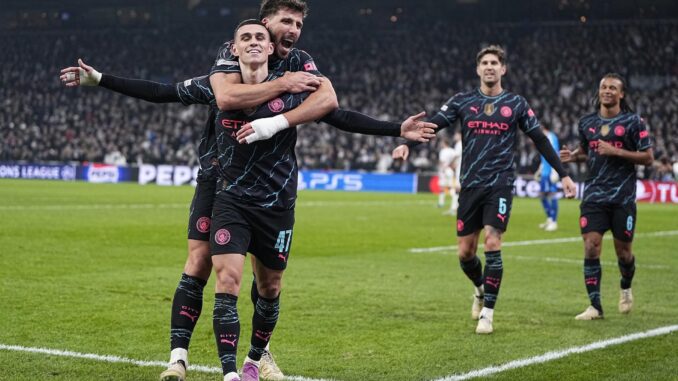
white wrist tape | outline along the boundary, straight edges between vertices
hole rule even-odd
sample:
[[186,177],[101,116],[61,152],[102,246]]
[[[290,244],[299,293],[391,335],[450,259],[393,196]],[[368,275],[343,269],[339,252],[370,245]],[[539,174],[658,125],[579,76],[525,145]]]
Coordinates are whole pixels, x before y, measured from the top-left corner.
[[102,74],[94,69],[90,72],[88,72],[81,68],[78,68],[79,72],[80,86],[97,86],[101,80]]
[[280,131],[289,127],[288,120],[281,114],[271,117],[258,119],[251,122],[250,123],[255,132],[245,138],[248,144],[256,141],[268,139]]

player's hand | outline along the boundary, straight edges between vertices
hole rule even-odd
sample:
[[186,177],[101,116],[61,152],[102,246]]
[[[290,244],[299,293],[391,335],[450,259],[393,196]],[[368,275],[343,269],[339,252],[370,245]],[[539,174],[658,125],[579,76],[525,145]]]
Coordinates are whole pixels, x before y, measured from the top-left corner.
[[249,144],[260,140],[264,140],[268,139],[280,131],[289,127],[289,123],[283,114],[280,114],[273,117],[263,118],[257,119],[242,126],[236,134],[237,141],[241,144]]
[[425,111],[409,117],[401,124],[401,137],[405,138],[412,141],[427,142],[435,137],[435,129],[439,127],[432,123],[421,121],[420,119],[426,115]]
[[575,156],[573,155],[573,151],[571,151],[565,146],[559,151],[559,156],[562,163],[567,163],[574,162],[575,160]]
[[597,153],[602,156],[616,156],[618,151],[618,149],[607,142],[602,140],[598,140],[598,144],[596,150]]
[[563,189],[564,194],[566,198],[574,198],[576,195],[576,186],[575,184],[569,176],[567,176],[562,178],[562,182],[561,182]]
[[102,74],[90,66],[85,64],[82,59],[78,59],[78,67],[70,67],[62,69],[60,77],[61,81],[68,87],[83,86],[97,86],[101,79]]
[[398,159],[407,160],[407,159],[409,155],[409,147],[406,145],[400,145],[393,150],[392,154],[392,158],[394,159]]
[[255,133],[255,132],[251,124],[252,123],[247,123],[240,128],[236,134],[236,138],[239,143],[241,144],[245,144],[247,143],[246,138],[251,135]]
[[287,72],[279,79],[285,83],[286,92],[295,94],[307,91],[312,92],[318,89],[321,83],[322,79],[316,75],[306,72],[300,71],[298,72]]

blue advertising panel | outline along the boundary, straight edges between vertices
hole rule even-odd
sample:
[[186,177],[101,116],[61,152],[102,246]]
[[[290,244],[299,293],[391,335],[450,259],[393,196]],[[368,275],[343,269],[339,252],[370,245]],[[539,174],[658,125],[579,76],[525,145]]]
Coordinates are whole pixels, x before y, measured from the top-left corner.
[[23,164],[0,162],[0,178],[29,179],[62,180],[70,181],[76,179],[76,166],[72,165],[46,164]]
[[299,176],[298,189],[354,191],[376,191],[385,192],[416,193],[417,189],[417,178],[415,174],[376,174],[355,172],[335,171],[300,171]]

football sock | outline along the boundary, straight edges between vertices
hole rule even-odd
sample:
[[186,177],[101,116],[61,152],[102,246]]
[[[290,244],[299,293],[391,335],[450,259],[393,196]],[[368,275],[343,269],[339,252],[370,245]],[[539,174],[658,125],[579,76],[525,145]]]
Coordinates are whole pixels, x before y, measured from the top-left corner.
[[630,262],[624,263],[620,260],[618,260],[618,264],[620,271],[621,275],[621,279],[620,284],[621,289],[626,289],[631,288],[631,284],[635,273],[635,256],[632,256]]
[[558,199],[554,197],[550,200],[551,206],[550,204],[551,217],[554,222],[557,221],[558,213]]
[[540,199],[547,218],[551,218],[551,212],[550,207],[551,209],[551,204],[549,199],[545,197],[544,197]]
[[501,251],[490,251],[485,253],[486,258],[484,278],[484,307],[492,309],[494,308],[498,295],[503,273],[503,264],[501,256]]
[[225,293],[216,293],[213,317],[213,326],[218,352],[224,375],[236,371],[236,361],[237,343],[239,339],[240,329],[240,325],[237,308],[237,296]]
[[252,319],[252,331],[250,351],[248,357],[255,361],[259,361],[266,348],[278,320],[279,312],[279,296],[273,299],[269,299],[261,297],[257,301]]
[[253,306],[257,307],[256,306],[258,298],[259,300],[259,295],[257,287],[256,278],[255,276],[252,281],[251,288],[251,299]]
[[599,310],[601,313],[603,312],[601,303],[600,284],[602,276],[602,270],[599,259],[584,259],[584,273],[586,289],[592,306]]
[[171,322],[170,341],[171,349],[180,348],[188,349],[192,334],[201,312],[203,300],[203,291],[206,281],[183,273],[174,295],[171,313]]
[[474,286],[478,287],[483,284],[482,264],[478,256],[474,256],[471,260],[467,261],[460,260],[460,265],[462,269],[468,278],[473,282]]

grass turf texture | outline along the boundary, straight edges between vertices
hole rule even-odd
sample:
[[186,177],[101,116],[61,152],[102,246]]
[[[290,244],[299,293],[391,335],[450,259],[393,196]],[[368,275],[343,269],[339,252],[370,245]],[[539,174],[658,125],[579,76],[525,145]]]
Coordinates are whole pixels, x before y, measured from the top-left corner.
[[[408,248],[452,245],[456,242],[454,218],[435,208],[436,196],[333,192],[301,192],[298,200],[291,258],[284,280],[280,319],[271,344],[279,365],[288,375],[343,380],[430,380],[514,360],[678,323],[678,299],[673,296],[678,258],[674,254],[678,236],[638,237],[633,244],[638,266],[634,283],[635,307],[628,317],[617,313],[619,274],[611,240],[603,243],[602,299],[606,317],[604,321],[578,322],[572,318],[588,305],[582,274],[583,244],[578,242],[503,248],[504,277],[495,315],[495,334],[481,337],[474,334],[475,322],[470,319],[472,287],[461,271],[454,251],[411,253]],[[7,180],[0,180],[0,304],[0,344],[47,348],[117,356],[148,361],[167,361],[169,349],[169,317],[171,300],[186,258],[186,221],[193,188]],[[494,375],[501,380],[575,379],[672,379],[678,372],[675,356],[678,334],[641,340]],[[162,369],[0,350],[0,380],[155,380]],[[545,218],[538,200],[515,199],[506,242],[578,236],[578,201],[561,201],[558,232],[546,233],[536,227]],[[190,362],[219,368],[212,330],[213,280],[206,287],[203,313],[191,342]],[[677,229],[678,206],[639,204],[637,234]],[[250,271],[246,268],[239,306],[243,334],[237,361],[241,363],[248,347],[252,307],[249,299]],[[220,380],[220,374],[189,372],[189,380]],[[548,262],[545,257],[573,260],[573,263]]]

